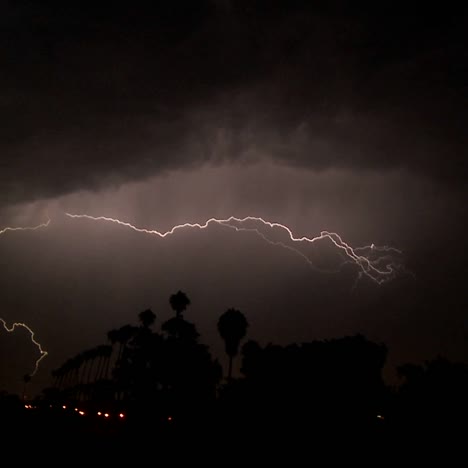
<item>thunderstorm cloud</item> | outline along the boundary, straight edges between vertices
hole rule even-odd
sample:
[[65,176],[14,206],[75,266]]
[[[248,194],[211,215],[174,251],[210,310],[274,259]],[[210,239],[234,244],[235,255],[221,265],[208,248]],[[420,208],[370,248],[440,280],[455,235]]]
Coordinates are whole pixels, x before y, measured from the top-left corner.
[[400,169],[446,181],[464,181],[461,165],[466,151],[466,102],[463,97],[466,86],[462,71],[466,56],[463,6],[440,11],[438,7],[399,6],[392,3],[367,8],[346,1],[330,7],[302,1],[283,1],[179,2],[139,2],[109,7],[91,2],[5,2],[2,13],[0,99],[1,206],[65,194],[81,189],[97,189],[201,164],[246,163],[266,159],[314,170],[341,169],[382,171]]

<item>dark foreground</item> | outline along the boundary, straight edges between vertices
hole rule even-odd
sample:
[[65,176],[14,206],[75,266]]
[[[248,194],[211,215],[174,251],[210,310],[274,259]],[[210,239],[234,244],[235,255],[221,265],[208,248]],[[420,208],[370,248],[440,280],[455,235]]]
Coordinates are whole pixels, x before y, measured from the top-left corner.
[[213,464],[293,463],[312,464],[316,463],[349,464],[374,463],[403,464],[414,463],[461,464],[466,462],[466,421],[453,421],[453,426],[437,427],[433,425],[422,425],[392,423],[380,418],[365,425],[357,425],[347,421],[321,421],[319,426],[312,421],[302,421],[299,416],[278,421],[272,415],[265,422],[231,419],[229,423],[214,415],[183,422],[171,417],[164,419],[149,416],[133,417],[129,415],[110,414],[106,419],[103,414],[81,414],[73,408],[17,409],[3,412],[2,419],[3,449],[2,462],[17,464],[136,464]]

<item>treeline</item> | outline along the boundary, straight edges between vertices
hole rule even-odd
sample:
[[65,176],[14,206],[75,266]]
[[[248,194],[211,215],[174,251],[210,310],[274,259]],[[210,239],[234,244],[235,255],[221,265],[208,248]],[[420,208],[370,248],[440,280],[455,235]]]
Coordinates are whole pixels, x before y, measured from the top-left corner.
[[[212,404],[215,400],[217,389],[222,377],[222,369],[217,360],[213,359],[207,346],[199,342],[199,334],[194,324],[186,320],[183,315],[190,303],[189,297],[180,291],[171,296],[169,302],[176,315],[160,325],[161,331],[153,330],[157,317],[149,308],[138,315],[139,325],[128,324],[108,332],[107,336],[110,344],[98,346],[80,353],[64,362],[65,363],[53,372],[54,386],[43,391],[47,399],[75,402],[114,403],[138,413],[138,407],[144,408],[145,414],[152,413],[187,415]],[[231,336],[221,327],[226,335],[227,342],[231,343]],[[229,316],[233,311],[228,311],[223,317]]]
[[[374,459],[380,451],[400,454],[405,451],[413,454],[412,462],[424,456],[418,452],[418,444],[429,444],[425,451],[431,455],[437,447],[442,452],[456,453],[456,448],[462,446],[464,432],[457,428],[468,416],[468,366],[439,357],[419,365],[406,364],[397,368],[402,382],[396,389],[385,384],[382,374],[388,351],[384,344],[373,342],[361,335],[283,346],[272,344],[263,346],[247,337],[249,322],[239,310],[229,309],[217,319],[218,331],[224,342],[229,364],[225,371],[206,345],[202,344],[196,326],[183,317],[191,302],[186,294],[180,291],[168,298],[175,315],[156,329],[156,315],[149,309],[138,314],[138,325],[125,325],[107,333],[108,343],[75,355],[53,372],[54,384],[43,392],[42,401],[91,408],[117,408],[138,424],[150,418],[153,431],[159,431],[157,421],[173,421],[173,427],[189,429],[190,436],[184,441],[210,437],[227,451],[230,439],[235,439],[243,448],[236,451],[241,459],[247,453],[269,453],[269,458],[285,457],[290,451],[296,458],[306,456],[312,444],[318,459],[333,458]],[[232,360],[240,354],[240,377],[232,376]]]

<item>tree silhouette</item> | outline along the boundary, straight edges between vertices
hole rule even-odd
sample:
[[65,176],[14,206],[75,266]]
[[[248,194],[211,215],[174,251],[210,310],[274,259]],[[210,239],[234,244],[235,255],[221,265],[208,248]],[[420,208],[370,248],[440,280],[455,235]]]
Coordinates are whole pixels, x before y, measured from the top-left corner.
[[107,364],[110,357],[112,351],[112,347],[108,345],[99,345],[96,350],[98,361],[97,370],[96,368],[94,380],[97,381],[104,379],[107,376],[106,371]]
[[179,317],[174,317],[163,323],[161,329],[166,333],[169,338],[174,339],[180,340],[186,342],[191,342],[196,343],[199,337],[199,334],[196,329],[195,325],[178,316]]
[[170,302],[171,307],[176,313],[176,317],[182,317],[182,314],[191,303],[190,300],[185,293],[179,290],[178,292],[170,296],[169,302]]
[[245,335],[249,325],[244,315],[237,309],[230,308],[218,319],[218,330],[225,343],[225,349],[229,359],[228,379],[232,380],[232,363],[233,359],[238,353],[240,342]]
[[139,319],[141,323],[144,328],[150,328],[154,323],[156,319],[156,315],[153,313],[151,309],[146,309],[146,310],[140,313],[139,315]]
[[123,326],[117,330],[117,335],[116,340],[120,345],[117,358],[116,364],[119,365],[119,363],[122,358],[125,348],[127,344],[135,333],[135,327],[129,324]]
[[28,383],[31,381],[31,375],[27,374],[26,373],[23,377],[24,386],[23,391],[23,400],[26,400],[26,395],[27,397],[26,391]]
[[119,337],[119,333],[117,329],[113,329],[109,331],[108,330],[107,337],[108,339],[111,343],[113,345],[118,342]]

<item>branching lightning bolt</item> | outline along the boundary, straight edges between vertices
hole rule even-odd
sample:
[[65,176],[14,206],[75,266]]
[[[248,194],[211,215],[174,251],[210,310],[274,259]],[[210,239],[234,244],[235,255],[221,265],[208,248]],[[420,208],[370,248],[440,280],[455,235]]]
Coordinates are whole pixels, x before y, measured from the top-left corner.
[[[185,223],[173,226],[170,230],[163,232],[153,229],[140,228],[130,223],[113,218],[102,216],[97,217],[85,214],[78,214],[64,213],[70,218],[109,222],[131,229],[139,233],[154,235],[163,238],[170,236],[183,229],[198,229],[203,230],[214,224],[240,232],[249,232],[254,233],[267,243],[290,251],[302,258],[310,267],[322,273],[338,273],[345,264],[354,264],[359,269],[356,282],[365,276],[379,285],[394,278],[397,272],[404,269],[399,257],[403,252],[393,247],[372,245],[354,248],[344,241],[341,236],[334,232],[322,231],[317,237],[295,236],[289,227],[281,223],[268,221],[260,217],[249,216],[242,218],[232,216],[223,219],[211,218],[203,223]],[[326,240],[338,249],[343,261],[334,269],[327,270],[317,267],[308,255],[299,249],[301,244],[312,244]],[[17,327],[25,328],[30,334],[32,343],[38,348],[40,355],[35,364],[34,371],[29,375],[34,376],[38,371],[40,363],[48,354],[36,340],[33,330],[24,323],[16,322],[9,327],[4,319],[0,318],[0,322],[8,333],[14,332]],[[10,232],[21,231],[35,231],[50,226],[51,219],[38,225],[29,227],[6,227],[0,230],[0,235]],[[286,235],[286,241],[274,240],[265,233],[264,229],[275,230]]]
[[[167,231],[163,232],[157,230],[138,227],[130,223],[113,218],[102,216],[97,217],[85,214],[78,214],[64,213],[70,218],[109,222],[131,229],[137,232],[158,236],[164,238],[173,235],[179,230],[189,228],[205,229],[214,223],[238,231],[245,231],[254,232],[270,244],[280,246],[292,251],[300,256],[311,266],[317,269],[309,256],[292,245],[312,244],[322,240],[329,240],[343,255],[345,260],[337,271],[345,264],[350,263],[355,265],[359,270],[358,278],[366,276],[377,284],[381,284],[394,278],[397,272],[403,268],[400,259],[394,258],[395,254],[401,255],[401,251],[395,248],[386,246],[377,246],[373,245],[354,248],[344,241],[336,232],[322,231],[319,236],[311,237],[303,236],[297,237],[288,226],[277,222],[268,221],[260,217],[249,216],[242,218],[233,216],[223,219],[211,218],[203,223],[185,223],[176,225]],[[261,231],[261,227],[283,231],[291,245],[273,240]],[[246,227],[245,223],[256,223],[257,227]]]
[[43,349],[40,343],[36,341],[34,332],[29,326],[24,323],[18,322],[13,323],[11,327],[9,327],[4,319],[0,318],[0,322],[2,323],[5,330],[10,333],[14,332],[17,327],[21,327],[26,329],[30,333],[31,339],[34,345],[39,349],[40,355],[38,359],[36,360],[34,369],[30,376],[32,377],[38,372],[40,362],[48,355],[47,351],[43,350]]
[[[10,333],[14,332],[17,327],[25,328],[30,334],[32,343],[38,348],[40,355],[38,359],[36,360],[34,369],[30,376],[31,378],[36,374],[39,369],[39,365],[42,360],[48,355],[47,351],[43,350],[42,345],[36,341],[34,332],[27,324],[20,322],[14,322],[10,328],[4,319],[0,317],[0,322],[2,323],[3,327],[6,331]],[[35,231],[44,228],[48,227],[51,221],[49,218],[46,222],[39,224],[35,226],[17,227],[6,227],[0,230],[0,235],[4,234],[8,232],[25,231]]]

